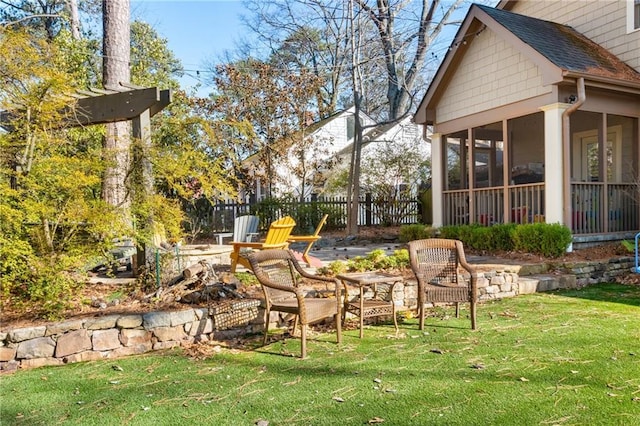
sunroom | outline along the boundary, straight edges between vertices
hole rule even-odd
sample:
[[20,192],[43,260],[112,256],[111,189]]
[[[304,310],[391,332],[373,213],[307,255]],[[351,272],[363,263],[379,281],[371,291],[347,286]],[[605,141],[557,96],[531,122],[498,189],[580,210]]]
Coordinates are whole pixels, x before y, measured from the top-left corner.
[[640,127],[640,73],[569,27],[497,9],[473,5],[414,117],[417,123],[432,127],[432,171],[433,221],[435,226],[474,223],[489,225],[497,223],[560,223],[571,227],[575,241],[629,238],[640,229]]

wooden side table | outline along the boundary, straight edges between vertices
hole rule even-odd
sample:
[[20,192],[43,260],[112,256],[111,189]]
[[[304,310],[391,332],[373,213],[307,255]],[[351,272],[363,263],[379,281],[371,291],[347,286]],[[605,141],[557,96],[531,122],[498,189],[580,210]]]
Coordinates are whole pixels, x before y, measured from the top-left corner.
[[[345,301],[345,312],[350,312],[359,317],[360,325],[360,338],[363,337],[364,318],[380,316],[392,315],[396,332],[398,331],[395,304],[393,301],[393,291],[395,284],[403,280],[402,276],[384,272],[374,271],[369,272],[355,273],[346,273],[337,275],[344,285],[347,298]],[[384,300],[378,297],[378,284],[384,284],[389,286],[389,294],[391,297],[391,301]],[[347,284],[359,287],[359,299],[351,301],[348,300]],[[364,295],[365,286],[373,290],[373,298],[365,300]]]

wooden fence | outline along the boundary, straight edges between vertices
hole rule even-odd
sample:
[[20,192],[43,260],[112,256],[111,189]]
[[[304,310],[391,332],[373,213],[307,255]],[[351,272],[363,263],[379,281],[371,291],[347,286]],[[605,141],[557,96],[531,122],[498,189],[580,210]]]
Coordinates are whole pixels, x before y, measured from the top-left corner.
[[[304,202],[296,201],[268,200],[252,204],[240,203],[220,203],[212,204],[208,200],[202,199],[185,207],[188,218],[187,228],[194,234],[207,235],[219,232],[232,232],[234,218],[241,215],[252,214],[260,216],[260,227],[263,232],[273,220],[286,215],[292,216],[296,221],[296,232],[312,232],[323,214],[329,213],[326,229],[342,229],[346,227],[347,219],[347,204],[346,197],[318,197]],[[421,222],[421,206],[418,200],[414,199],[384,200],[374,199],[371,195],[367,194],[360,199],[359,206],[358,226],[386,225],[391,226]]]

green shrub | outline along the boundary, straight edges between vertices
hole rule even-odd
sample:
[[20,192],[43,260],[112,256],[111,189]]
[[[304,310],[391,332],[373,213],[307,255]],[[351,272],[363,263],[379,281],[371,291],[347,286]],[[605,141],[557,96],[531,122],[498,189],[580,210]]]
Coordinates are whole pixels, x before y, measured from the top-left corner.
[[469,233],[463,233],[463,238],[467,241],[467,245],[471,248],[475,250],[484,251],[490,251],[494,249],[492,242],[491,232],[491,228],[483,226],[481,227],[468,227]]
[[490,227],[492,235],[491,234],[493,249],[495,250],[506,251],[510,251],[514,250],[514,245],[512,235],[513,231],[517,225],[513,223],[507,223],[505,224],[497,224]]
[[636,249],[635,245],[635,241],[624,240],[622,241],[621,242],[622,246],[629,252],[632,253],[634,253]]
[[259,285],[259,283],[257,279],[254,274],[247,272],[237,272],[236,271],[235,276],[242,285],[246,286],[250,286]]
[[318,269],[317,272],[322,275],[333,276],[347,272],[360,272],[374,270],[388,270],[403,269],[409,267],[409,257],[407,249],[394,250],[393,255],[386,255],[383,250],[378,249],[368,253],[366,257],[359,256],[345,261],[338,260],[330,263],[326,266]]
[[530,224],[517,225],[514,229],[512,235],[515,250],[525,252],[539,254],[546,257],[556,258],[562,256],[571,242],[572,238],[570,229],[563,225],[555,224],[536,223]]
[[517,225],[514,224],[499,224],[488,227],[484,226],[468,226],[459,232],[461,240],[471,248],[476,250],[493,252],[498,251],[512,251],[514,246],[511,234]]
[[469,225],[446,225],[448,226],[443,226],[438,229],[439,233],[439,238],[448,239],[454,239],[461,240],[460,236],[462,233],[460,229]]
[[537,254],[547,257],[558,257],[563,255],[572,240],[570,229],[562,225],[539,223],[518,225],[509,223],[507,224],[499,224],[487,227],[476,224],[446,226],[439,228],[440,238],[455,239],[462,241],[465,246],[473,250],[494,252],[499,251],[515,251]]
[[483,226],[478,224],[467,225],[459,226],[459,231],[458,229],[459,234],[457,239],[461,240],[467,245],[473,248],[477,248],[478,243],[474,234],[480,234],[484,232],[480,230],[487,228]]
[[433,231],[431,227],[426,225],[420,224],[412,224],[408,225],[402,225],[399,230],[399,238],[400,242],[406,242],[428,238],[432,237]]

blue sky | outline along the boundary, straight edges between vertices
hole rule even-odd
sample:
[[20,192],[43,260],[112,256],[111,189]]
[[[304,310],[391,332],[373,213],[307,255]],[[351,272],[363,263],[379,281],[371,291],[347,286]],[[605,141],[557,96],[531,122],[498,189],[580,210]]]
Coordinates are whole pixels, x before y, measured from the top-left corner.
[[146,22],[154,28],[160,36],[168,40],[168,46],[181,61],[187,73],[181,80],[184,89],[198,84],[198,76],[196,71],[204,71],[206,62],[212,62],[221,57],[225,51],[233,48],[234,42],[240,39],[245,31],[240,20],[240,15],[244,9],[240,0],[211,0],[189,1],[157,0],[131,0],[131,18]]
[[[215,62],[221,58],[225,51],[234,48],[234,43],[247,36],[247,31],[241,22],[241,14],[246,12],[241,0],[131,0],[131,18],[146,22],[154,28],[160,36],[168,40],[168,46],[181,61],[186,72],[184,77],[180,80],[183,88],[187,89],[199,83],[205,83],[199,92],[200,96],[206,96],[209,92],[205,82],[210,75],[206,73],[207,63]],[[438,56],[427,58],[439,62],[446,52],[450,41],[446,40],[436,45],[431,51]],[[452,37],[458,27],[450,27],[445,31]],[[466,7],[458,13],[458,19],[463,19]],[[480,2],[496,4],[498,0],[480,0]],[[435,69],[437,63],[432,66]]]

